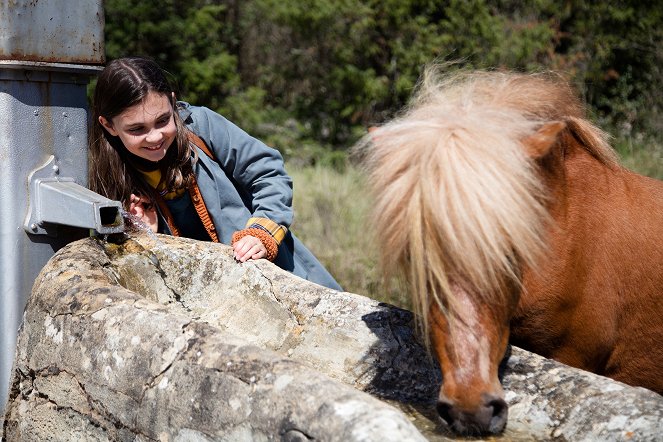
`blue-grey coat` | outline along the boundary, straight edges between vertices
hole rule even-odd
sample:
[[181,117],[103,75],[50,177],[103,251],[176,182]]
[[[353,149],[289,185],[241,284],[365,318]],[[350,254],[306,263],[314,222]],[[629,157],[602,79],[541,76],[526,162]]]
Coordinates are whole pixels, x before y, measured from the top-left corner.
[[[233,232],[244,229],[250,216],[266,218],[289,228],[293,220],[292,199],[292,180],[286,172],[281,154],[245,132],[222,116],[204,107],[193,106],[184,102],[178,102],[178,112],[187,127],[201,138],[213,152],[215,160],[210,158],[198,148],[198,160],[194,167],[197,183],[221,242],[230,244]],[[340,286],[316,258],[289,230],[281,244],[274,263],[300,277],[330,288],[341,290]],[[160,225],[166,225],[161,218]]]

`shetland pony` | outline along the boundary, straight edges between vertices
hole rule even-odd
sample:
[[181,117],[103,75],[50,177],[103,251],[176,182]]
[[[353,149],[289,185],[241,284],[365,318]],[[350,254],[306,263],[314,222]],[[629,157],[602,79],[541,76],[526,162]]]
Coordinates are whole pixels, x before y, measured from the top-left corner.
[[388,274],[400,269],[410,284],[415,314],[444,373],[437,408],[440,417],[456,432],[466,434],[500,433],[507,423],[507,406],[497,372],[509,342],[560,362],[663,394],[663,183],[622,169],[604,133],[585,119],[583,107],[567,83],[555,75],[476,72],[442,78],[432,69],[425,74],[409,107],[400,116],[370,132],[354,149],[365,164],[374,194],[373,224],[379,235],[383,270]]

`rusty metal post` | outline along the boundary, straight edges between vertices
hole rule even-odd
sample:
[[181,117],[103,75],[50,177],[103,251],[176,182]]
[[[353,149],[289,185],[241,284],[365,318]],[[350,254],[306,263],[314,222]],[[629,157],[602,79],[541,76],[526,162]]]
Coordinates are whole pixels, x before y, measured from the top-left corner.
[[[105,201],[83,188],[87,183],[87,85],[91,76],[97,73],[104,62],[104,16],[102,0],[14,0],[0,3],[0,417],[5,407],[17,333],[25,303],[38,273],[54,252],[67,243],[87,234],[88,220],[103,219],[89,228],[119,228],[117,217],[118,203]],[[81,224],[70,223],[75,218],[88,218]],[[58,224],[78,226],[72,229]]]

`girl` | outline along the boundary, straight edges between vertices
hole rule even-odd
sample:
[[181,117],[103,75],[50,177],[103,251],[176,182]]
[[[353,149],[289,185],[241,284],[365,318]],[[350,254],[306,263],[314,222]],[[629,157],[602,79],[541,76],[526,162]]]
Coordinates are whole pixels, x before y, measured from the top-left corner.
[[206,108],[175,101],[175,96],[163,72],[156,63],[148,59],[132,57],[117,59],[109,63],[99,76],[94,95],[90,148],[89,184],[91,189],[111,199],[122,201],[126,208],[157,232],[232,245],[234,257],[241,262],[251,259],[267,258],[282,268],[311,281],[339,291],[341,287],[312,254],[288,229],[292,221],[292,181],[285,171],[280,153],[247,134],[220,115]]

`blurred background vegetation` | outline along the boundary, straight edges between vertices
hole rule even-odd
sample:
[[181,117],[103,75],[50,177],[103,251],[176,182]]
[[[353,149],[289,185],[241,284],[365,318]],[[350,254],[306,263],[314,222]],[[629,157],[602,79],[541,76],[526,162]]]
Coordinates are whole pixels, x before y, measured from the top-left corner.
[[398,284],[388,289],[379,278],[373,244],[380,237],[363,220],[370,203],[361,175],[347,159],[347,149],[370,127],[394,115],[407,101],[425,63],[455,61],[458,68],[505,69],[524,71],[556,70],[567,76],[587,103],[591,119],[614,136],[613,144],[629,168],[663,180],[663,44],[663,9],[658,1],[634,0],[591,2],[580,0],[286,0],[105,0],[107,60],[132,54],[152,57],[172,75],[178,98],[219,111],[248,132],[281,151],[295,182],[295,231],[337,278],[345,289],[408,307]]

